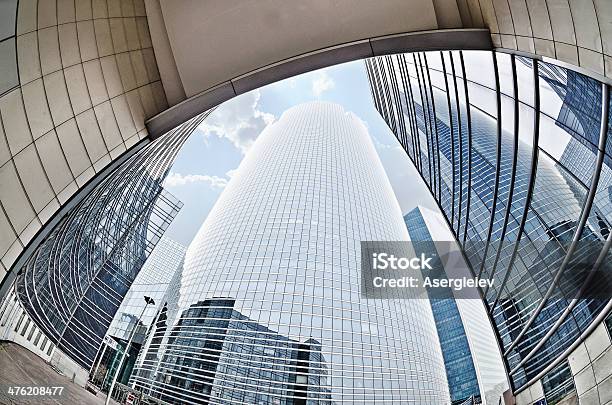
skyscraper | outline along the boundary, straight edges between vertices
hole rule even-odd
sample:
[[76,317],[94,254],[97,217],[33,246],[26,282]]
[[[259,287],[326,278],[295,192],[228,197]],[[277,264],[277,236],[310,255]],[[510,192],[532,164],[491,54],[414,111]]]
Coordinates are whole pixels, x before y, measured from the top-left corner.
[[[167,385],[156,390],[156,396],[167,402],[212,403],[219,401],[225,403],[281,403],[291,398],[293,404],[306,404],[307,399],[331,404],[331,395],[328,388],[326,359],[322,356],[320,343],[313,338],[302,342],[290,339],[246,317],[234,309],[235,300],[230,298],[214,298],[196,302],[182,313],[179,320],[169,333],[166,349],[158,362],[164,365],[156,371],[166,374],[166,368],[171,365],[175,373],[166,376]],[[133,380],[146,393],[151,394],[153,381],[145,381],[155,362],[140,363]],[[186,356],[183,347],[190,347],[197,356]],[[254,379],[256,383],[247,383],[251,389],[245,391],[245,383]],[[194,341],[194,336],[206,336],[202,341]],[[180,371],[189,369],[193,370],[192,376]],[[151,347],[150,353],[157,352],[157,348]]]
[[[429,297],[443,355],[452,404],[461,403],[471,398],[477,403],[481,403],[481,394],[471,352],[460,314],[451,289],[447,287],[441,296]],[[416,207],[403,217],[410,236],[412,243],[418,251],[436,252],[436,247],[420,209]],[[434,261],[441,261],[439,253],[436,257],[432,255]],[[433,268],[444,268],[439,264],[435,264]]]
[[182,277],[167,305],[164,317],[156,326],[165,333],[156,346],[150,345],[151,361],[132,378],[136,388],[170,402],[217,403],[330,403],[336,401],[351,403],[388,403],[443,404],[449,401],[443,362],[430,306],[424,300],[365,300],[359,295],[360,245],[361,240],[407,240],[408,236],[397,202],[364,125],[357,117],[334,104],[315,102],[293,107],[262,132],[210,213],[187,252]]
[[151,323],[154,317],[155,311],[145,312],[142,319],[138,319],[143,306],[143,296],[147,295],[157,302],[161,301],[171,280],[175,273],[182,264],[186,250],[185,246],[169,238],[163,236],[153,250],[130,288],[108,330],[108,334],[127,341],[130,332],[135,320],[140,326],[134,336],[134,342],[139,344],[143,343],[145,331]]
[[[437,202],[465,256],[473,275],[495,279],[495,286],[481,291],[500,344],[513,393],[520,395],[518,403],[532,403],[531,392],[541,392],[548,402],[556,401],[575,392],[573,375],[593,360],[581,354],[571,373],[561,372],[569,355],[603,319],[612,307],[607,297],[589,295],[589,290],[583,288],[593,273],[610,274],[610,226],[612,222],[611,167],[612,136],[608,135],[609,87],[594,79],[549,63],[497,52],[452,52],[405,54],[367,60],[367,68],[375,105],[416,166]],[[555,385],[567,387],[563,390],[554,390]]]
[[160,303],[172,278],[182,265],[186,247],[163,235],[153,250],[132,284],[115,315],[109,327],[105,341],[98,352],[90,378],[95,382],[99,382],[102,387],[110,383],[114,374],[114,367],[118,366],[122,351],[125,350],[130,333],[134,330],[134,334],[130,350],[130,356],[124,364],[119,381],[126,384],[129,377],[137,355],[145,340],[145,334],[154,321],[156,313],[155,308],[150,308],[142,314],[145,303],[143,296],[147,296],[154,299],[155,303]]
[[70,209],[58,216],[56,224],[48,235],[24,255],[25,262],[15,281],[14,289],[23,309],[23,317],[34,323],[59,351],[54,351],[60,365],[66,366],[66,375],[77,374],[79,383],[84,384],[107,331],[121,303],[151,252],[183,204],[163,189],[163,182],[179,149],[195,128],[210,112],[205,112],[152,142],[144,142],[131,153],[119,160],[116,167],[102,173],[69,205]]
[[[496,341],[482,304],[478,299],[462,299],[456,300],[450,288],[438,288],[430,297],[430,302],[434,316],[444,360],[452,403],[456,404],[471,401],[475,403],[496,404],[507,386],[504,368]],[[445,270],[442,258],[445,253],[447,241],[452,240],[452,236],[440,214],[419,205],[403,217],[413,245],[417,251],[432,253],[434,269]],[[469,276],[469,274],[457,274],[458,268],[447,274],[431,274],[432,277],[456,277]],[[444,251],[439,251],[437,247],[443,247]]]

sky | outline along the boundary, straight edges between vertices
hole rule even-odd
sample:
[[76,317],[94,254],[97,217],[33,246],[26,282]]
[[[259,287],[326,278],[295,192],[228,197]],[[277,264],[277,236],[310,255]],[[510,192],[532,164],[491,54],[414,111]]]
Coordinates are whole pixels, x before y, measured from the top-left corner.
[[165,183],[166,189],[182,201],[184,206],[166,232],[166,236],[186,245],[190,243],[239,164],[257,137],[265,127],[280,117],[285,110],[302,103],[315,100],[334,102],[343,106],[346,111],[351,111],[365,122],[402,210],[404,214],[418,205],[438,211],[436,204],[417,171],[389,128],[374,107],[363,61],[355,61],[307,73],[268,85],[237,97],[222,104],[204,121],[188,140],[180,152]]

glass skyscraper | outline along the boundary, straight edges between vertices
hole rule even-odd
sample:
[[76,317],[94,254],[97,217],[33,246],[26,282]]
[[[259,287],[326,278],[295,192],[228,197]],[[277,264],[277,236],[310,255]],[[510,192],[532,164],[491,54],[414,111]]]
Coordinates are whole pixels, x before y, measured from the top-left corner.
[[34,249],[28,252],[28,259],[14,282],[15,291],[27,315],[58,349],[82,369],[90,371],[105,335],[121,303],[151,252],[182,205],[177,199],[163,189],[162,184],[177,153],[187,138],[209,112],[205,112],[152,142],[144,141],[109,174],[88,190],[57,223],[49,235]]
[[127,341],[130,333],[135,323],[139,325],[133,339],[135,343],[142,344],[147,329],[155,317],[155,310],[146,311],[140,320],[138,318],[144,305],[144,295],[148,296],[154,299],[157,304],[163,299],[169,284],[175,273],[182,264],[187,247],[163,235],[153,250],[130,288],[109,328],[108,335]]
[[[451,400],[453,404],[459,404],[472,399],[473,403],[481,403],[482,399],[471,351],[458,307],[450,288],[438,289],[435,297],[430,297],[430,301],[445,365]],[[430,233],[420,208],[416,207],[404,216],[404,221],[408,230],[412,244],[417,251],[432,253],[434,269],[444,269],[434,241]]]
[[215,205],[187,252],[184,267],[175,287],[170,287],[146,351],[141,354],[131,383],[140,391],[173,403],[263,403],[267,404],[382,403],[444,404],[450,402],[444,368],[431,308],[423,299],[394,299],[366,300],[360,296],[360,241],[365,240],[408,240],[398,204],[364,124],[355,116],[335,104],[315,102],[292,107],[263,131]]
[[98,353],[92,372],[91,379],[103,387],[107,386],[111,381],[114,374],[114,367],[118,366],[122,353],[125,349],[130,334],[134,329],[134,334],[130,351],[130,356],[126,360],[118,381],[126,384],[129,377],[137,355],[144,342],[146,333],[156,317],[156,308],[152,307],[141,313],[145,304],[144,295],[153,298],[157,306],[163,300],[167,287],[183,261],[186,247],[163,235],[153,250],[135,279],[115,315],[109,327],[105,341]]
[[612,222],[612,179],[609,174],[612,163],[612,138],[609,134],[609,87],[594,79],[553,64],[498,52],[453,51],[406,54],[369,59],[366,64],[375,105],[410,157],[436,200],[465,256],[473,275],[495,279],[494,287],[481,291],[503,352],[506,369],[515,395],[537,382],[551,381],[550,375],[558,371],[580,337],[604,310],[609,311],[608,297],[590,295],[584,287],[597,270],[599,275],[610,274],[612,259],[609,249],[612,242],[609,230]]

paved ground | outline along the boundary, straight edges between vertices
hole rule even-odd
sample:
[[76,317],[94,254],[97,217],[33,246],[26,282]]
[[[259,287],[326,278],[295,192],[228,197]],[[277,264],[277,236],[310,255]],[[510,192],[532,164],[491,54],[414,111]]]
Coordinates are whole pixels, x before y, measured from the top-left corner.
[[[25,348],[13,343],[2,341],[0,345],[0,404],[36,405],[40,404],[103,405],[105,400],[104,395],[100,393],[97,397],[83,388],[71,382],[69,378],[56,372],[43,360]],[[16,396],[8,394],[8,389],[15,386],[25,386],[64,387],[63,391],[61,396]],[[110,402],[116,405],[115,401]]]

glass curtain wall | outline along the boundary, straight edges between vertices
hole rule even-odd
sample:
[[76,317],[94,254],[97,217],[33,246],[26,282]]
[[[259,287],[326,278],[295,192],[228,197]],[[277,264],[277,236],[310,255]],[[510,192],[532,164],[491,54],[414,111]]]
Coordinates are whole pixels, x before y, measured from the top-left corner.
[[[431,305],[443,356],[452,404],[461,404],[471,399],[477,403],[482,403],[481,392],[470,348],[459,310],[451,289],[447,287],[429,296],[429,300]],[[421,210],[417,207],[404,216],[404,221],[410,236],[412,245],[419,251],[431,254],[433,258],[433,269],[444,269],[440,256],[437,251],[436,246],[429,231]],[[438,277],[445,277],[441,273]]]
[[294,106],[260,134],[187,250],[185,264],[175,286],[170,286],[145,352],[141,352],[131,383],[140,391],[171,403],[276,404],[380,403],[447,404],[450,396],[430,305],[422,299],[364,299],[360,292],[361,240],[408,240],[408,236],[396,199],[365,126],[355,115],[332,103],[314,102]]
[[540,378],[543,370],[559,363],[564,352],[591,323],[606,305],[609,297],[585,295],[581,288],[596,274],[610,274],[612,259],[610,252],[612,213],[612,138],[609,116],[609,87],[587,76],[550,63],[504,53],[483,51],[446,51],[394,55],[369,59],[366,63],[374,104],[417,168],[462,248],[473,275],[495,279],[494,287],[481,291],[499,339],[513,389],[517,390]]
[[25,265],[21,269],[14,286],[18,296],[27,313],[57,347],[83,368],[90,369],[104,337],[118,308],[145,261],[182,205],[177,199],[163,189],[162,184],[177,153],[187,138],[208,113],[203,113],[155,141],[141,144],[141,148],[94,187],[57,223],[47,238],[31,252]]

